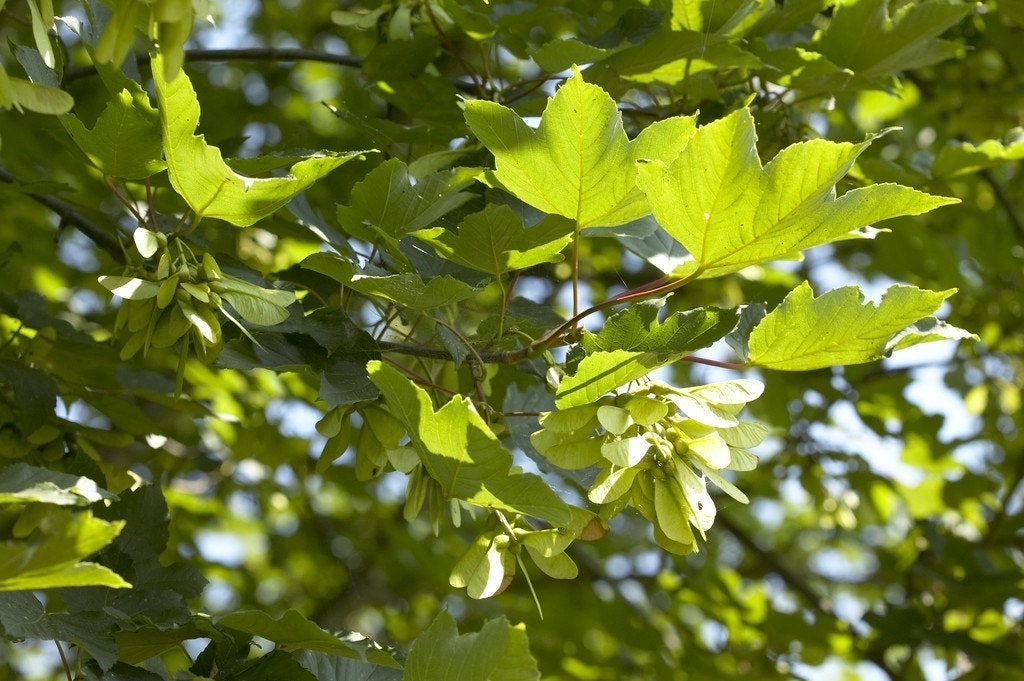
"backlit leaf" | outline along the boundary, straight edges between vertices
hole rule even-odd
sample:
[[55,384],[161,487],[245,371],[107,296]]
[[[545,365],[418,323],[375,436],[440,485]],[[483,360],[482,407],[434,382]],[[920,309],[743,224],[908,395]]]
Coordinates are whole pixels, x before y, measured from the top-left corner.
[[932,196],[907,187],[885,184],[856,188],[837,198],[835,186],[871,141],[858,144],[836,143],[820,139],[788,146],[763,168],[757,155],[753,117],[746,108],[700,128],[682,153],[670,165],[659,161],[640,164],[639,185],[647,194],[654,216],[667,231],[690,251],[693,260],[682,267],[679,275],[720,276],[754,264],[787,257],[819,244],[861,236],[854,231],[886,218],[920,214],[958,200]]
[[115,539],[125,525],[122,521],[109,522],[93,517],[90,511],[74,513],[61,509],[49,513],[40,523],[41,538],[30,537],[26,540],[0,540],[0,591],[43,589],[63,587],[96,585],[114,588],[124,588],[132,586],[116,573],[106,567],[89,562],[81,562],[83,558],[95,553]]
[[824,367],[863,363],[880,359],[890,350],[890,340],[909,326],[934,313],[945,299],[954,293],[955,289],[939,292],[922,290],[912,286],[894,285],[889,287],[877,305],[870,302],[865,303],[863,292],[856,285],[830,290],[816,299],[809,284],[805,282],[795,289],[752,330],[749,341],[749,364],[781,370],[810,370]]
[[628,139],[614,101],[598,86],[586,83],[577,69],[549,101],[537,130],[532,129],[512,110],[494,102],[475,100],[466,103],[466,120],[473,132],[495,156],[497,182],[518,198],[540,210],[573,219],[580,228],[625,223],[647,214],[649,210],[643,196],[636,189],[636,172],[633,162],[642,157],[670,160],[685,145],[695,125],[692,118],[666,120],[648,127],[633,142]]
[[199,121],[200,109],[195,92],[187,76],[183,74],[169,82],[165,79],[163,59],[158,55],[153,61],[153,72],[160,109],[164,151],[171,184],[197,215],[221,219],[241,227],[248,226],[278,210],[293,196],[311,185],[322,176],[346,162],[369,152],[319,152],[293,165],[285,177],[256,178],[240,175],[225,163],[220,150],[206,142],[204,136],[195,134]]
[[160,158],[162,149],[159,114],[149,103],[147,94],[134,84],[135,92],[123,89],[111,98],[91,129],[87,129],[81,120],[73,114],[62,116],[60,121],[78,146],[105,175],[125,179],[144,179],[162,170],[166,165]]

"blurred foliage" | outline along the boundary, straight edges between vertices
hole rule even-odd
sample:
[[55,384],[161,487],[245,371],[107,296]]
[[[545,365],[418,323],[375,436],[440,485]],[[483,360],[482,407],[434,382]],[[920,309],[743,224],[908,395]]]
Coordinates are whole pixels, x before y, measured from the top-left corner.
[[[0,10],[0,492],[17,486],[19,498],[0,497],[0,570],[23,570],[38,550],[42,581],[0,592],[0,680],[66,678],[54,639],[76,678],[346,679],[435,673],[413,642],[476,654],[500,638],[503,647],[484,676],[568,680],[755,678],[1021,679],[1024,608],[1024,329],[1024,50],[1024,5],[1018,0],[967,3],[956,0],[749,0],[272,2],[6,0]],[[702,127],[749,108],[762,160],[805,139],[858,143],[891,127],[860,154],[838,192],[892,182],[961,202],[934,212],[887,220],[874,241],[846,240],[816,247],[799,260],[757,265],[676,288],[666,305],[669,314],[763,302],[773,310],[804,280],[819,292],[854,282],[875,296],[897,281],[934,291],[960,290],[941,305],[940,316],[981,339],[902,350],[880,362],[794,373],[673,360],[657,376],[676,387],[753,377],[766,386],[744,413],[771,428],[756,468],[732,478],[751,503],[716,494],[717,523],[695,555],[676,555],[659,548],[648,517],[632,508],[610,519],[605,536],[566,549],[580,576],[557,582],[533,567],[492,599],[478,600],[449,585],[449,575],[479,533],[526,529],[486,527],[487,514],[461,507],[461,526],[435,527],[442,508],[408,511],[405,475],[387,458],[372,410],[406,398],[370,382],[363,367],[380,357],[507,414],[498,435],[516,448],[515,464],[538,470],[527,454],[537,412],[552,409],[542,362],[483,366],[460,343],[449,312],[392,305],[377,287],[306,259],[329,248],[368,267],[406,267],[432,282],[446,275],[473,291],[458,308],[460,323],[485,339],[474,352],[514,352],[573,315],[574,276],[583,308],[664,277],[655,264],[678,253],[614,227],[597,227],[579,245],[578,267],[543,259],[497,284],[372,220],[379,186],[403,186],[423,225],[453,230],[485,205],[506,204],[537,223],[537,211],[453,168],[492,168],[494,148],[478,143],[463,114],[467,100],[500,104],[530,122],[576,65],[615,102],[630,140],[657,121],[694,114]],[[151,144],[171,122],[157,117],[148,53],[155,43],[165,57],[158,83],[184,70],[202,107],[198,134],[225,153],[235,177],[276,176],[311,157],[347,160],[256,226],[238,229],[179,196]],[[275,326],[254,326],[240,304],[210,307],[218,332],[194,322],[164,346],[126,352],[119,308],[146,301],[112,298],[100,275],[157,281],[157,262],[139,258],[139,228],[183,236],[193,251],[167,252],[184,281],[202,289],[224,274],[242,283],[254,319],[298,296],[297,313]],[[564,499],[583,506],[592,478],[545,469],[545,479]],[[391,353],[389,342],[429,347],[458,362]],[[52,557],[53,538],[86,536],[60,563]],[[709,359],[736,359],[720,344],[702,353]],[[424,185],[451,200],[439,210]],[[209,253],[222,274],[202,269]]]

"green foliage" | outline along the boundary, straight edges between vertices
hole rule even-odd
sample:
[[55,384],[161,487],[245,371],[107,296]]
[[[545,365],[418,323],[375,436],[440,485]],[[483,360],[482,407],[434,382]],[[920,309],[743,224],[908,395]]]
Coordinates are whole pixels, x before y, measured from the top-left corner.
[[159,104],[163,145],[170,183],[194,211],[197,220],[203,217],[217,218],[241,227],[249,226],[273,213],[323,175],[364,152],[311,155],[291,166],[288,175],[278,178],[256,178],[240,175],[224,162],[220,150],[206,143],[204,137],[195,135],[200,112],[196,95],[186,75],[168,81],[164,75],[164,64],[159,55],[154,61],[154,77]]
[[137,83],[124,77],[125,87],[113,95],[90,130],[73,113],[62,116],[60,120],[74,142],[106,176],[134,180],[145,179],[167,167],[161,156],[162,149],[159,124],[159,113],[150,103],[147,95]]
[[628,139],[614,101],[598,87],[585,83],[576,68],[573,77],[569,78],[544,109],[538,128],[534,131],[513,111],[496,103],[476,100],[466,103],[466,120],[475,136],[495,155],[494,181],[522,201],[542,211],[573,219],[579,228],[622,224],[639,218],[649,212],[645,198],[636,185],[635,161],[650,158],[671,160],[686,144],[695,127],[693,117],[669,119],[647,127],[632,141]]
[[[1021,388],[1022,89],[1024,22],[1017,3],[694,0],[560,3],[494,0],[252,4],[181,0],[0,3],[0,201],[0,677],[184,680],[423,680],[809,678],[828,674],[923,678],[932,664],[965,678],[1020,677]],[[250,41],[221,52],[224,36]]]
[[513,626],[503,619],[490,621],[479,633],[459,635],[455,621],[448,613],[442,612],[422,635],[410,652],[404,680],[411,681],[445,678],[457,681],[485,681],[492,679],[526,681],[540,679],[536,666],[529,653],[527,639],[523,628]]
[[[842,287],[814,299],[810,286],[806,282],[793,291],[750,332],[748,363],[767,368],[790,370],[807,370],[879,360],[894,349],[943,338],[966,338],[971,336],[953,328],[947,336],[934,331],[922,334],[915,326],[927,315],[936,311],[941,303],[956,291],[935,292],[919,290],[915,287],[894,285],[884,293],[878,305],[863,305],[862,292],[855,287]],[[922,325],[933,329],[941,323],[935,322]]]
[[652,211],[662,226],[688,250],[694,259],[676,270],[680,276],[720,276],[760,262],[793,256],[804,249],[859,235],[857,230],[881,220],[926,212],[956,200],[933,197],[900,185],[878,185],[855,189],[837,198],[834,185],[847,174],[869,142],[856,145],[816,140],[795,144],[783,150],[763,169],[757,156],[753,118],[745,108],[700,129],[671,164],[658,163],[641,165],[640,186],[650,198]]
[[532,474],[508,473],[513,457],[503,447],[467,399],[454,398],[435,412],[428,393],[410,382],[397,370],[374,360],[368,366],[370,377],[381,391],[391,412],[405,428],[424,466],[439,486],[438,491],[445,499],[461,499],[478,506],[535,517],[557,526],[568,523],[570,516],[569,508],[539,477]]

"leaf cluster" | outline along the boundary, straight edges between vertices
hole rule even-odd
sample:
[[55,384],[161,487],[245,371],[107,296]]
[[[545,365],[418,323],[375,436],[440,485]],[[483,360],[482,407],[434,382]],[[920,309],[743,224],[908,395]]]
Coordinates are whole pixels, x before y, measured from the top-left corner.
[[[1022,19],[1011,3],[862,0],[600,2],[462,1],[263,4],[244,15],[228,3],[170,0],[73,3],[60,18],[47,0],[3,6],[7,42],[0,57],[0,272],[0,678],[37,641],[59,641],[62,676],[95,679],[537,679],[543,673],[590,679],[722,677],[724,668],[765,679],[868,659],[889,678],[912,678],[927,659],[1012,675],[1019,664],[1011,589],[1018,572],[1020,396],[1019,213],[1020,103],[1011,98]],[[954,437],[918,398],[923,374],[900,372],[902,351],[929,343],[951,349],[947,381],[978,425]],[[253,44],[230,52],[211,49],[236,24]],[[1007,230],[986,223],[993,205],[1005,214]],[[857,426],[876,437],[864,447],[848,431]],[[260,47],[294,42],[314,49]]]

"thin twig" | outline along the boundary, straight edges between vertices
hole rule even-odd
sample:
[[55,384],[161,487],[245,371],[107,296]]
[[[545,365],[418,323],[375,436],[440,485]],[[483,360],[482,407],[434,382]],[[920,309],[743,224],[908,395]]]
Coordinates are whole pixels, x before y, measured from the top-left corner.
[[487,99],[487,89],[485,83],[473,67],[464,58],[461,53],[441,27],[432,9],[430,2],[426,2],[424,6],[429,19],[445,48],[463,69],[472,81],[476,89],[478,95],[483,99]]
[[59,641],[55,640],[53,641],[57,648],[67,680],[68,681],[73,681],[71,668],[65,653]]
[[[49,209],[61,218],[61,224],[73,226],[90,239],[100,248],[112,256],[117,263],[122,264],[126,262],[125,250],[119,240],[114,236],[103,230],[80,214],[76,208],[54,197],[48,195],[30,192],[26,192],[27,196]],[[0,169],[0,182],[18,184],[18,180],[3,169]]]

